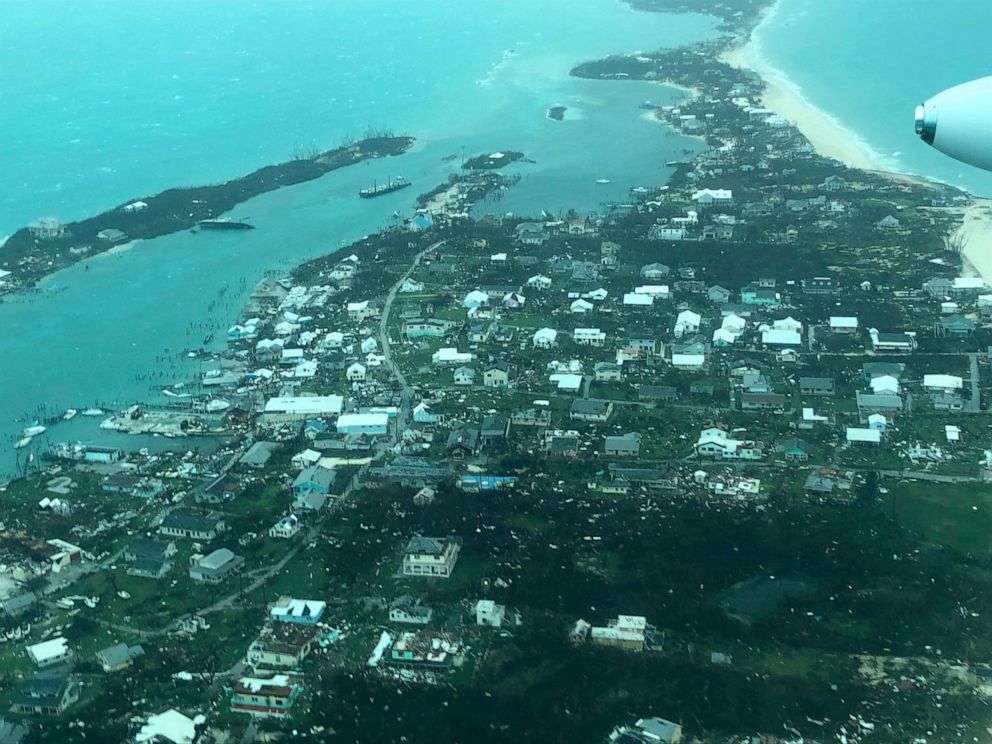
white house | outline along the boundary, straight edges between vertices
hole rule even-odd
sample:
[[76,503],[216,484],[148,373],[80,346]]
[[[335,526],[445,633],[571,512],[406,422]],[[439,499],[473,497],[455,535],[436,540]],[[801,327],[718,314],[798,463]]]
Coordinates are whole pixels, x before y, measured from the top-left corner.
[[473,290],[468,292],[463,301],[463,307],[467,309],[476,308],[489,304],[489,295],[485,292],[478,290]]
[[435,365],[463,365],[474,360],[473,354],[468,352],[458,352],[457,348],[451,347],[442,347],[432,355],[432,360]]
[[423,292],[425,287],[424,283],[407,277],[400,286],[398,291],[401,293],[419,293]]
[[695,446],[695,450],[698,456],[720,459],[747,460],[760,460],[763,454],[763,443],[751,441],[741,441],[731,438],[725,426],[714,424],[706,427],[702,430]]
[[358,362],[355,362],[348,367],[346,373],[347,380],[351,382],[358,382],[365,381],[366,377],[366,366]]
[[629,307],[649,307],[653,305],[654,300],[654,296],[645,294],[641,294],[634,292],[629,293],[625,293],[623,297],[623,305]]
[[26,650],[29,657],[39,668],[43,668],[70,661],[73,657],[73,653],[64,637],[58,637],[28,646]]
[[963,379],[957,376],[945,374],[924,374],[923,387],[930,392],[941,392],[952,393],[961,390],[963,386]]
[[882,432],[874,428],[862,428],[846,427],[846,442],[849,444],[866,444],[879,445],[881,441],[881,436]]
[[802,342],[801,336],[798,332],[789,330],[778,330],[770,329],[762,331],[762,344],[768,346],[800,346]]
[[900,384],[899,379],[892,375],[881,375],[871,379],[870,384],[873,394],[889,394],[898,395],[900,392]]
[[732,190],[726,189],[702,189],[693,193],[691,198],[698,206],[729,205],[733,204],[733,197]]
[[473,368],[465,366],[457,368],[454,373],[454,384],[458,386],[472,386],[475,382],[476,372]]
[[694,371],[700,370],[704,367],[706,358],[704,354],[687,354],[673,353],[672,358],[672,366],[679,369]]
[[803,324],[790,316],[783,319],[774,321],[772,325],[772,330],[791,331],[801,334],[803,329]]
[[836,333],[853,334],[858,331],[859,324],[857,317],[843,316],[831,316],[829,319],[829,327],[832,332]]
[[552,284],[551,278],[539,274],[531,277],[526,281],[526,287],[542,290],[546,290],[551,288]]
[[663,299],[668,299],[670,296],[670,287],[667,285],[643,285],[635,287],[634,292],[636,294],[647,295]]
[[274,525],[269,529],[269,537],[273,538],[290,539],[300,532],[301,528],[299,518],[294,515],[289,515],[282,518]]
[[586,300],[582,299],[577,299],[570,304],[570,312],[574,314],[584,314],[594,310],[594,305]]
[[355,322],[361,322],[369,318],[378,316],[379,311],[378,307],[370,301],[364,301],[360,302],[351,302],[347,304],[347,310],[349,319]]
[[557,331],[550,328],[542,328],[535,332],[532,339],[532,345],[536,348],[551,348],[555,346],[557,342]]
[[601,347],[605,345],[606,337],[606,333],[597,328],[576,328],[573,332],[573,342],[579,345]]
[[402,575],[407,576],[449,578],[457,561],[461,545],[460,538],[433,538],[416,536],[410,539],[406,547],[402,563]]
[[478,626],[485,626],[498,628],[501,627],[505,618],[505,605],[496,604],[493,600],[479,600],[475,606],[476,622]]
[[674,329],[674,336],[679,337],[698,332],[701,321],[701,316],[693,311],[686,310],[679,313],[677,317]]
[[385,413],[350,413],[341,415],[336,422],[336,429],[339,434],[356,434],[385,435],[388,431],[389,415]]

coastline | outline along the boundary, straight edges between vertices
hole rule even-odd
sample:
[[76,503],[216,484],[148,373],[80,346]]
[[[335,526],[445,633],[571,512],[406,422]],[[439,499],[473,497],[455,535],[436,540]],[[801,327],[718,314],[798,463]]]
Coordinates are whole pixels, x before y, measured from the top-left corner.
[[750,71],[760,77],[765,86],[760,98],[761,104],[794,124],[819,154],[832,158],[849,167],[862,170],[890,173],[891,169],[856,133],[834,117],[811,103],[787,75],[768,61],[755,34],[772,19],[780,6],[780,2],[776,2],[762,11],[758,22],[747,37],[742,37],[719,55],[718,59],[736,69]]

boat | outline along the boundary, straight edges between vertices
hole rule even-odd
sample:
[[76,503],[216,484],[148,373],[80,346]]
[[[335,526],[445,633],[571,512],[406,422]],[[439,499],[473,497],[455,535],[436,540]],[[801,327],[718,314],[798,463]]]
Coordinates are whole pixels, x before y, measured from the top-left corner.
[[62,418],[67,421],[72,420],[78,413],[77,409],[70,408],[66,410]]
[[408,180],[402,177],[398,177],[395,179],[389,179],[385,185],[380,185],[374,182],[373,187],[359,190],[359,196],[362,198],[372,198],[396,191],[412,185]]
[[24,429],[22,433],[22,437],[30,438],[46,432],[46,426],[34,425]]
[[16,442],[14,446],[15,449],[21,449],[27,446],[32,441],[32,437],[23,437]]
[[599,184],[603,185],[611,183],[609,179],[602,178],[596,180],[596,183]]
[[244,221],[233,220],[226,218],[219,218],[215,219],[198,220],[197,224],[200,228],[210,230],[247,230],[254,229],[254,226]]
[[99,408],[89,408],[82,411],[82,415],[92,417],[103,416],[105,412]]
[[670,161],[666,161],[665,165],[670,167],[674,167],[678,166],[679,162],[680,161],[672,160],[668,160]]

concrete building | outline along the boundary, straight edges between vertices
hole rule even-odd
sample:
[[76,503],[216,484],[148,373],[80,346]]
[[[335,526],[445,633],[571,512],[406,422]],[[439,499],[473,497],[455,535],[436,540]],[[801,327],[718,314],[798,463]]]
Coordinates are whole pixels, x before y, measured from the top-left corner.
[[420,577],[449,578],[457,561],[461,545],[461,539],[452,537],[440,538],[417,537],[412,538],[407,544],[402,561],[402,572],[403,576]]
[[339,434],[355,434],[384,435],[388,433],[389,421],[389,414],[381,413],[351,413],[342,415],[337,419],[336,429]]
[[244,559],[226,548],[221,548],[207,555],[197,558],[189,570],[189,576],[193,581],[211,584],[219,584],[239,571]]

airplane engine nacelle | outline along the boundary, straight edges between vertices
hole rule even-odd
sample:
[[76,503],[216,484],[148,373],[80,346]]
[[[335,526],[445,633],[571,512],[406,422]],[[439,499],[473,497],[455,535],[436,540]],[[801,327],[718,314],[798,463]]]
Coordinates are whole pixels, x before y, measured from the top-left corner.
[[958,160],[986,170],[992,170],[992,77],[985,77],[950,88],[936,95],[917,107],[915,119],[916,133],[926,142],[945,154]]

